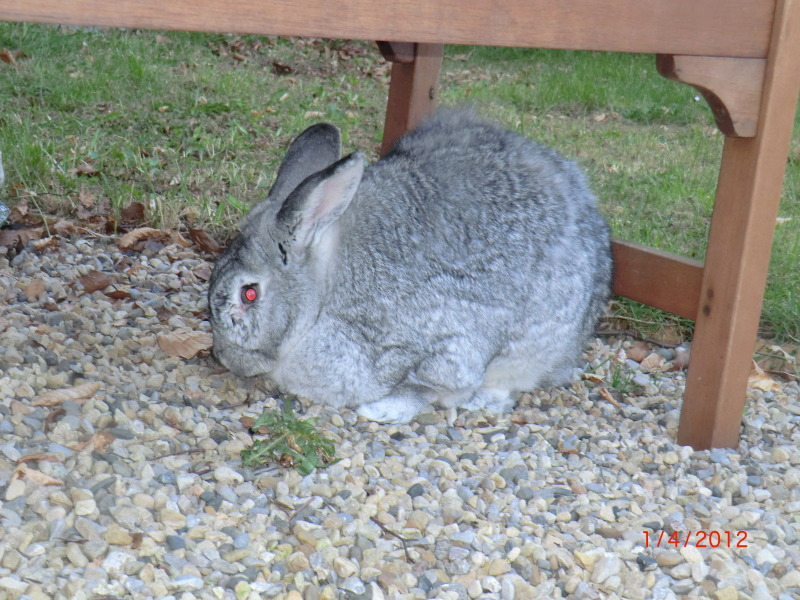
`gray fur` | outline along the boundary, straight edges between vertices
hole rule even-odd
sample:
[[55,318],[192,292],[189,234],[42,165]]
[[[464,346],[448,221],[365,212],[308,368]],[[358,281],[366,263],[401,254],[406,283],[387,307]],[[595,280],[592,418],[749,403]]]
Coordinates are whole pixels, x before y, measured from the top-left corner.
[[[371,420],[405,422],[429,404],[501,411],[511,408],[514,392],[566,382],[607,303],[612,271],[608,229],[578,167],[547,148],[482,121],[468,111],[441,111],[402,139],[386,157],[365,169],[358,153],[339,160],[339,134],[330,124],[311,127],[291,145],[269,197],[257,206],[214,269],[209,295],[215,356],[234,373],[247,376],[267,374],[284,390],[333,407],[353,407]],[[260,298],[248,307],[240,298],[242,286],[257,284]]]

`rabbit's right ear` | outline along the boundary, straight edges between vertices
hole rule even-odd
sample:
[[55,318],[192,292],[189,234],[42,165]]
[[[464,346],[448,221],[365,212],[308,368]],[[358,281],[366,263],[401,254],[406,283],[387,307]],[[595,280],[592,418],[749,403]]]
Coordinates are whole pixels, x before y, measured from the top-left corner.
[[272,237],[277,240],[285,258],[290,251],[306,249],[317,244],[330,226],[337,221],[348,208],[358,189],[365,167],[365,158],[363,154],[356,152],[344,158],[323,170],[308,177],[290,194],[276,215]]
[[313,174],[323,170],[339,160],[341,152],[341,136],[338,128],[328,123],[321,123],[312,126],[303,131],[291,144],[281,164],[274,184],[269,195],[270,202],[283,203],[292,191],[298,187],[306,178]]

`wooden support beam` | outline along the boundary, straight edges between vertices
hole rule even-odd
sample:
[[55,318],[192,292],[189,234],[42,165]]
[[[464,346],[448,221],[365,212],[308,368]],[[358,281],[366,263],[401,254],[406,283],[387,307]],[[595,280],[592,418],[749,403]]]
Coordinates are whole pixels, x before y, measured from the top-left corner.
[[711,56],[766,57],[774,8],[772,0],[572,0],[568,1],[540,0],[427,0],[420,2],[399,0],[239,0],[234,4],[226,0],[54,0],[3,0],[0,4],[0,20],[59,24],[260,34],[374,40],[412,40],[416,42],[554,48]]
[[418,125],[425,117],[433,112],[435,108],[444,47],[440,44],[414,44],[414,60],[410,62],[394,62],[392,66],[391,81],[387,106],[381,154],[385,155],[391,148],[402,134]]
[[378,41],[377,44],[380,51],[384,58],[389,62],[411,63],[415,60],[416,44],[408,42],[396,42]]
[[718,127],[726,136],[741,137],[753,137],[757,133],[760,102],[766,68],[766,59],[657,55],[657,69],[662,76],[691,85],[703,95],[712,110]]
[[613,287],[614,293],[692,320],[696,318],[703,272],[703,263],[616,238],[611,242],[615,268]]
[[774,230],[800,86],[800,72],[797,68],[797,57],[800,53],[800,1],[779,0],[760,109],[758,134],[752,138],[726,138],[711,225],[694,340],[677,440],[679,444],[701,449],[712,447],[736,447],[738,443],[748,380],[760,316]]

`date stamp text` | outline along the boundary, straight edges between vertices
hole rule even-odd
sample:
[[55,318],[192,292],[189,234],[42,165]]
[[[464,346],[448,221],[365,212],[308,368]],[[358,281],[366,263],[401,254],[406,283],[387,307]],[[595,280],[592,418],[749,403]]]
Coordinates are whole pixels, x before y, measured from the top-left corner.
[[666,548],[676,548],[685,547],[690,545],[699,548],[747,548],[748,531],[720,531],[690,530],[683,532],[674,531],[670,533],[663,530],[658,532],[643,530],[645,547]]

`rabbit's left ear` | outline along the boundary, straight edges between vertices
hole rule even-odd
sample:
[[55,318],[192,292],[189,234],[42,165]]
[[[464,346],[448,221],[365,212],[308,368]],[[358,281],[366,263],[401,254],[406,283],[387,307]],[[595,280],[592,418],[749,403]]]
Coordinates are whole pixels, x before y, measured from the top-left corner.
[[290,193],[276,216],[275,225],[277,236],[285,252],[314,246],[328,227],[337,221],[350,205],[363,176],[365,160],[363,153],[357,152],[308,177]]

